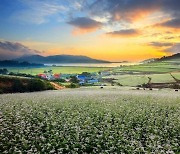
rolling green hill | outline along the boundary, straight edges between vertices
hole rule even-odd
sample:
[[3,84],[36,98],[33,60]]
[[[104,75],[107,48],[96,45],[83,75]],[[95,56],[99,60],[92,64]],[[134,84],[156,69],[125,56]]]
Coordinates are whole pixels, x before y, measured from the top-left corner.
[[3,93],[9,93],[26,92],[40,91],[47,90],[52,90],[54,89],[48,81],[37,79],[33,79],[22,77],[18,77],[4,76],[0,76],[0,94]]
[[150,77],[152,78],[152,82],[160,82],[158,83],[172,82],[174,81],[172,77],[171,77],[169,73],[171,73],[176,76],[179,80],[180,76],[180,54],[176,54],[174,55],[157,59],[152,59],[146,60],[141,64],[140,65],[124,66],[116,68],[113,71],[114,73],[115,74],[106,78],[112,78],[116,79],[116,82],[123,84],[121,85],[130,86],[136,86],[140,84],[147,83],[148,81],[148,77]]

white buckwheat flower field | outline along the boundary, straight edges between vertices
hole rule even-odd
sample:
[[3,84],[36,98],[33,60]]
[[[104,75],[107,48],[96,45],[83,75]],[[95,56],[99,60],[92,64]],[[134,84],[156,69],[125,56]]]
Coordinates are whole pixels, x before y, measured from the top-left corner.
[[16,94],[6,94],[0,95],[0,153],[180,153],[180,97],[179,92],[169,91],[146,91],[107,89],[80,88],[75,90],[71,89],[59,91],[51,91]]

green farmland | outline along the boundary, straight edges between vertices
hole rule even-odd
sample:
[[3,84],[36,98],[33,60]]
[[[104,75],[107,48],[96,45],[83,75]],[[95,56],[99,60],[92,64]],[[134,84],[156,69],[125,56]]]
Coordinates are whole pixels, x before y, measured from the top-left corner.
[[152,78],[152,82],[157,83],[174,82],[174,80],[171,76],[170,73],[171,73],[178,79],[180,79],[180,63],[177,59],[177,61],[157,62],[149,63],[148,64],[144,64],[129,66],[124,66],[113,69],[114,74],[116,74],[117,75],[112,75],[104,78],[112,78],[116,79],[116,82],[120,83],[125,86],[134,86],[141,85],[148,82],[148,77],[150,77]]
[[71,74],[73,74],[85,72],[98,72],[104,70],[110,69],[111,68],[103,67],[72,67],[66,66],[68,67],[64,66],[60,67],[56,66],[58,67],[48,67],[32,68],[16,68],[18,67],[12,68],[13,67],[9,68],[6,68],[10,71],[8,72],[20,73],[24,73],[29,74],[36,75],[40,73],[42,73],[46,70],[49,71],[47,70],[52,70],[54,74],[55,73]]
[[126,89],[113,89],[106,87],[104,89],[94,88],[87,88],[71,90],[38,92],[34,93],[14,94],[8,94],[0,95],[0,153],[179,153],[180,151],[179,133],[180,127],[180,121],[179,117],[180,113],[180,97],[179,93],[172,90],[152,91],[139,91]]
[[128,66],[118,67],[120,68],[115,69],[115,72],[137,72],[144,73],[142,72],[147,73],[165,73],[179,71],[180,69],[180,62],[176,61],[178,62],[157,62],[145,64],[136,65]]
[[115,81],[125,86],[134,86],[141,85],[148,82],[148,77],[151,77],[153,82],[157,83],[174,82],[174,80],[170,75],[169,73],[172,73],[176,78],[180,79],[180,64],[178,61],[168,62],[170,61],[167,62],[157,62],[145,64],[128,66],[123,66],[114,68],[100,67],[82,67],[78,66],[72,67],[67,66],[57,67],[51,67],[31,68],[6,68],[11,72],[18,73],[23,73],[35,75],[42,73],[46,70],[52,70],[54,74],[55,73],[70,74],[79,74],[83,72],[97,72],[105,70],[110,70],[112,71],[112,75],[110,75],[103,78],[113,78],[117,80]]
[[[161,74],[147,74],[141,75],[143,74],[135,75],[124,74],[122,75],[112,75],[104,78],[112,78],[117,79],[114,81],[120,83],[124,86],[133,86],[142,85],[143,83],[147,83],[148,81],[148,77],[151,77],[152,78],[152,82],[157,83],[174,82],[175,82],[174,80],[169,73],[165,73]],[[180,79],[180,72],[176,72],[178,73],[172,73],[176,78]]]

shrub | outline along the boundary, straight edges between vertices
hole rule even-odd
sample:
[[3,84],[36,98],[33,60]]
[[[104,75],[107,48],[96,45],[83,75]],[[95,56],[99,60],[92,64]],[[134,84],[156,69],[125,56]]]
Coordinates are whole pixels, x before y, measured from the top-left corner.
[[30,92],[34,91],[38,91],[45,90],[45,85],[43,81],[38,79],[34,79],[30,81],[28,87]]
[[77,84],[71,83],[70,85],[66,85],[66,88],[79,88],[79,85]]
[[76,76],[71,76],[70,82],[71,81],[73,83],[79,83],[79,82]]
[[124,86],[122,84],[118,83],[116,84],[119,86]]
[[12,86],[12,92],[22,92],[26,91],[25,88],[25,87],[20,79],[14,79]]
[[45,90],[55,90],[55,88],[49,83],[51,82],[45,81],[44,80],[45,86]]
[[4,68],[2,69],[0,69],[0,74],[8,74],[8,70]]
[[67,81],[63,79],[57,79],[53,81],[58,82],[64,83]]
[[180,85],[178,84],[173,84],[173,89],[180,89]]

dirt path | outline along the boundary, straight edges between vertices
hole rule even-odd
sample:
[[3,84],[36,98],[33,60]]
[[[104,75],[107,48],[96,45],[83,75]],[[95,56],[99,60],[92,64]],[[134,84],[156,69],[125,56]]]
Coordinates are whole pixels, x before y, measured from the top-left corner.
[[56,83],[52,82],[49,83],[53,86],[55,86],[53,87],[57,90],[61,90],[65,88],[66,87],[61,86]]

